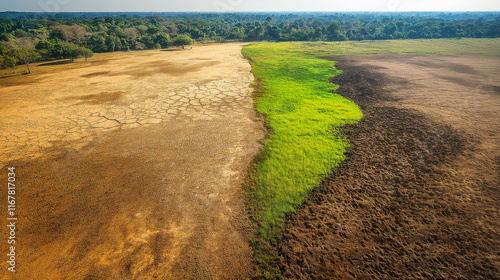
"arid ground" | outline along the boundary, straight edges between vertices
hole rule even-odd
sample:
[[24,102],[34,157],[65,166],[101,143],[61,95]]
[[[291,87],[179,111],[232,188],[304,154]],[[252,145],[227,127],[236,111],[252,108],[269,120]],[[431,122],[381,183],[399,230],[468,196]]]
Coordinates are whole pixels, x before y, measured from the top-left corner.
[[[16,167],[17,200],[16,273],[14,279],[248,279],[252,273],[251,252],[247,241],[252,231],[245,211],[244,196],[240,184],[263,136],[262,124],[255,118],[250,88],[253,78],[249,64],[241,54],[242,44],[195,46],[188,50],[153,51],[99,54],[85,62],[81,60],[71,64],[66,61],[43,63],[32,66],[33,74],[24,76],[4,76],[0,78],[0,142],[2,177],[7,182],[7,167]],[[9,277],[6,262],[2,261],[1,278]],[[7,243],[2,241],[1,252],[7,252]],[[7,240],[6,230],[2,230],[2,240]]]
[[402,55],[366,55],[328,58],[339,62],[336,66],[345,72],[331,81],[341,85],[338,93],[360,104],[365,118],[358,124],[346,127],[345,131],[351,142],[346,161],[322,185],[295,214],[290,216],[279,247],[279,265],[287,279],[500,279],[500,59]]

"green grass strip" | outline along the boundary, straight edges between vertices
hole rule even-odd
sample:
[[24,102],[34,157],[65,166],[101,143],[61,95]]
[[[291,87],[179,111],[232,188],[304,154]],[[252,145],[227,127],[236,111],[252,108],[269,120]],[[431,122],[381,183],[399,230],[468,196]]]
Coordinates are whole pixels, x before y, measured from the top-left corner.
[[352,102],[332,92],[337,87],[328,82],[329,78],[340,73],[334,66],[333,62],[322,59],[306,54],[299,48],[294,48],[291,44],[263,43],[246,46],[242,52],[251,61],[254,74],[261,84],[264,94],[257,98],[257,111],[264,115],[269,134],[265,140],[263,152],[255,164],[256,173],[252,190],[249,195],[253,218],[258,223],[258,232],[253,244],[255,251],[254,259],[260,270],[258,274],[261,278],[279,278],[279,271],[273,266],[274,254],[273,248],[279,237],[279,232],[286,214],[293,212],[304,200],[309,191],[318,186],[321,180],[343,161],[348,142],[339,132],[339,128],[346,124],[358,122],[362,116],[360,109]]

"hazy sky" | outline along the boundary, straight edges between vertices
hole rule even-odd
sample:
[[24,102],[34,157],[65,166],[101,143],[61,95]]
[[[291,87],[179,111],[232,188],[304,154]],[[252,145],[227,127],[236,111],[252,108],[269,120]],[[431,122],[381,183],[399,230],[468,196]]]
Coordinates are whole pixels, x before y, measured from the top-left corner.
[[110,12],[133,11],[227,11],[500,11],[500,0],[140,0],[136,1],[130,0],[0,0],[0,11],[79,12]]

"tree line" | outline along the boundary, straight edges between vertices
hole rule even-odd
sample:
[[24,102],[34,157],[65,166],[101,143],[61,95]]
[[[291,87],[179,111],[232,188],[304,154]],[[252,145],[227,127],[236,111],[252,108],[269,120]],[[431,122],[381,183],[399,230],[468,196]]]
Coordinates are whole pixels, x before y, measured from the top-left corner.
[[43,14],[24,15],[18,19],[0,18],[0,62],[3,67],[11,67],[15,70],[15,66],[22,63],[27,65],[29,71],[29,62],[41,60],[88,58],[95,53],[165,48],[192,44],[194,39],[201,42],[250,41],[268,40],[273,41],[334,41],[357,40],[411,39],[436,38],[500,38],[500,15],[493,19],[477,18],[468,18],[450,20],[438,17],[422,16],[411,16],[367,13],[351,14],[254,14],[243,13],[225,14],[214,14],[196,13],[168,15],[130,15],[126,14],[88,18],[85,13],[74,17],[34,18],[49,16]]

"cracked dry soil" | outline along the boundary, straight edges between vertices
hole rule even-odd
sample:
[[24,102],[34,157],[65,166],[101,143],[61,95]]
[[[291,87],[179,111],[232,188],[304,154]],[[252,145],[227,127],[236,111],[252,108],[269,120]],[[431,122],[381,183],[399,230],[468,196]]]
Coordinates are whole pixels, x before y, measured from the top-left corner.
[[[32,75],[0,78],[0,123],[1,167],[15,166],[17,175],[17,210],[19,217],[17,233],[17,272],[12,279],[248,279],[252,273],[251,252],[247,241],[252,232],[244,204],[244,195],[240,186],[248,165],[259,148],[259,142],[263,136],[263,128],[254,115],[250,84],[253,80],[250,65],[241,54],[242,44],[195,46],[192,50],[131,52],[123,53],[98,54],[86,63],[82,61],[69,64],[56,62],[34,65]],[[14,276],[7,273],[6,263],[2,262],[1,278]],[[1,251],[6,252],[6,242],[2,242]],[[6,237],[6,230],[2,228],[2,236]]]
[[338,93],[358,103],[365,114],[361,123],[344,128],[351,143],[345,161],[289,220],[283,232],[283,238],[278,247],[279,265],[287,279],[500,279],[500,115],[497,111],[500,107],[500,61],[496,59],[400,55],[367,55],[329,58],[340,62],[336,66],[345,72],[332,81],[341,85]]

